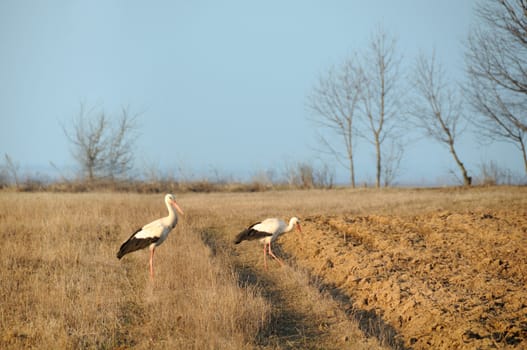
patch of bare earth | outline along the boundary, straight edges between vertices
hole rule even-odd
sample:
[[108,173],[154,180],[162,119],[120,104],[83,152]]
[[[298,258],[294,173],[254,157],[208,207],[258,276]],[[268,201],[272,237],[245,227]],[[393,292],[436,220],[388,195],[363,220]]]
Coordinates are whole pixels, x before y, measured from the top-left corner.
[[402,338],[405,346],[415,349],[479,349],[527,347],[527,207],[511,209],[441,211],[436,210],[411,216],[381,215],[362,215],[312,216],[303,220],[304,237],[301,241],[287,234],[280,241],[282,249],[296,259],[297,264],[308,269],[312,275],[320,277],[326,286],[337,294],[345,295],[349,301],[350,313],[360,314],[370,312],[391,326]]

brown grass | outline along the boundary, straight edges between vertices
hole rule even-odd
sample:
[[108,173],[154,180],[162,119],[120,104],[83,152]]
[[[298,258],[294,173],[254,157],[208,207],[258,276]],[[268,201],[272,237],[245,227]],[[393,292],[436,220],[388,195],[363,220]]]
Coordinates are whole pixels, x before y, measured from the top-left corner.
[[211,255],[210,249],[202,242],[199,232],[204,223],[202,218],[191,216],[183,219],[168,243],[158,249],[156,257],[157,276],[154,286],[148,281],[147,266],[147,252],[137,252],[118,261],[115,256],[118,246],[133,229],[166,213],[158,196],[99,194],[62,195],[52,194],[0,194],[0,220],[2,248],[0,286],[2,305],[0,317],[0,348],[170,348],[223,349],[244,348],[269,320],[269,306],[254,287],[238,288],[236,275],[221,257]]

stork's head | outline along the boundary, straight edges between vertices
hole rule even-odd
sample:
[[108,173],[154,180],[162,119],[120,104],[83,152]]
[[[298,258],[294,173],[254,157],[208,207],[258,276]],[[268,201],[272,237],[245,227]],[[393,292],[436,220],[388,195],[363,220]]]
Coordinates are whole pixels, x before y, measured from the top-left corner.
[[168,205],[172,206],[178,213],[182,215],[184,214],[182,210],[177,203],[174,194],[167,194],[165,197],[165,201],[167,204]]
[[290,220],[290,224],[294,225],[299,232],[302,232],[300,224],[300,220],[296,217],[292,217]]

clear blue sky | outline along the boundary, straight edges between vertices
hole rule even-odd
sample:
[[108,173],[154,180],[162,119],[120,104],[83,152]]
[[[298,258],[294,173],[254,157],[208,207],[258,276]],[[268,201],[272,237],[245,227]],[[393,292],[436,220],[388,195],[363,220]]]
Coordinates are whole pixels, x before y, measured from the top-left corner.
[[[133,113],[140,113],[140,134],[136,144],[136,169],[139,174],[146,168],[154,166],[169,171],[181,168],[189,175],[207,176],[213,169],[225,176],[247,179],[259,171],[274,169],[279,175],[286,162],[310,161],[318,155],[312,150],[316,143],[314,126],[307,120],[306,97],[321,74],[332,65],[340,62],[353,51],[364,51],[371,35],[378,26],[397,38],[404,65],[411,65],[420,49],[430,52],[434,47],[438,57],[453,80],[462,78],[463,69],[463,41],[475,19],[473,11],[476,0],[446,0],[254,1],[54,1],[4,0],[0,3],[0,150],[2,158],[5,152],[25,169],[43,171],[51,161],[63,169],[70,169],[75,163],[70,153],[70,146],[60,127],[79,113],[80,103],[99,107],[111,115],[117,115],[123,105]],[[398,182],[440,182],[449,178],[449,169],[456,169],[448,151],[427,139],[408,146]],[[503,167],[522,175],[521,155],[514,147],[498,144],[480,147],[468,135],[460,143],[459,154],[473,173],[480,163],[493,160]],[[373,151],[365,142],[357,145],[359,182],[374,178]],[[336,169],[340,182],[347,179],[346,171],[330,160],[326,160]]]

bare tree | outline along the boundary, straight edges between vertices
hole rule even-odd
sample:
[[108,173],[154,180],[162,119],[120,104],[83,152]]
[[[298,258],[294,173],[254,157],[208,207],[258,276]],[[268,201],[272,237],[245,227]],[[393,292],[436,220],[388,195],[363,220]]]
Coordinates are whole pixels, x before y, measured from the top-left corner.
[[466,55],[467,71],[469,76],[467,89],[469,100],[479,117],[474,123],[479,129],[482,135],[491,140],[495,140],[511,142],[519,148],[522,153],[525,170],[527,174],[527,151],[526,147],[527,123],[526,109],[527,105],[527,2],[523,0],[485,0],[480,2],[477,11],[478,16],[482,21],[482,25],[474,29],[469,36]]
[[404,153],[405,143],[399,140],[391,139],[388,147],[383,148],[383,160],[382,175],[384,186],[387,187],[393,185],[394,182],[399,172],[401,167],[401,163]]
[[[364,57],[363,69],[366,79],[361,97],[366,131],[362,135],[374,145],[376,158],[376,187],[380,188],[381,184],[382,169],[383,163],[382,157],[383,153],[382,148],[384,142],[389,139],[397,138],[397,133],[401,124],[397,121],[400,114],[399,101],[401,100],[403,91],[400,87],[400,64],[401,60],[396,51],[396,40],[388,35],[380,28],[372,37],[371,44]],[[403,150],[402,143],[398,143],[401,147],[397,150],[401,153],[396,157],[388,157],[389,162],[400,162]],[[393,164],[385,164],[390,168],[388,173],[392,181],[398,167]],[[390,181],[384,181],[386,185]]]
[[[331,140],[319,133],[320,142],[322,146],[321,152],[333,155],[339,163],[349,170],[350,185],[355,188],[354,147],[354,137],[356,133],[354,121],[360,99],[360,95],[364,81],[364,76],[354,57],[335,68],[331,68],[319,81],[308,98],[308,107],[312,113],[310,120],[330,133],[332,137]],[[335,138],[344,147],[345,153],[339,151],[340,147],[334,145]]]
[[117,121],[117,123],[110,134],[109,145],[107,156],[106,173],[111,179],[127,174],[132,169],[133,163],[133,146],[135,139],[135,133],[137,126],[137,115],[131,116],[126,108],[122,108],[121,115]]
[[445,82],[445,74],[441,66],[435,62],[435,54],[433,54],[431,59],[427,59],[422,53],[417,60],[414,80],[415,92],[416,93],[409,105],[409,113],[416,127],[424,131],[426,135],[431,137],[438,142],[447,146],[462,174],[464,185],[471,185],[472,180],[459,156],[455,146],[455,142],[463,130],[462,124],[464,120],[464,110],[463,101],[459,92],[457,92]]
[[116,125],[112,125],[112,120],[102,111],[96,114],[93,109],[86,111],[85,106],[81,105],[80,113],[73,121],[69,130],[63,126],[64,133],[73,145],[72,152],[74,157],[79,164],[83,173],[84,177],[91,181],[97,178],[108,178],[112,179],[126,175],[132,166],[133,154],[134,131],[136,130],[136,120],[137,116],[133,116],[128,113],[127,109],[123,108],[122,113],[117,121]]
[[328,164],[323,162],[320,166],[314,169],[314,181],[315,187],[320,188],[333,188],[334,184],[334,180],[335,176],[334,171]]
[[284,169],[284,178],[288,185],[300,188],[332,188],[334,184],[334,173],[326,163],[322,163],[318,166],[312,162],[297,162],[293,163],[287,162]]
[[19,173],[20,165],[16,162],[6,153],[4,154],[5,160],[5,169],[6,173],[8,173],[13,180],[17,188],[19,187],[20,183]]
[[313,166],[309,163],[305,162],[302,162],[298,164],[298,173],[300,181],[301,187],[304,188],[313,188],[315,185],[314,173],[315,171]]

